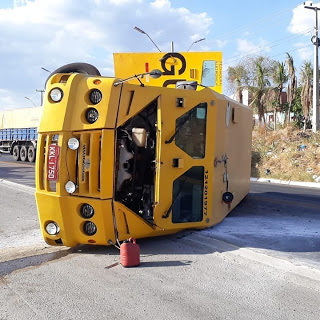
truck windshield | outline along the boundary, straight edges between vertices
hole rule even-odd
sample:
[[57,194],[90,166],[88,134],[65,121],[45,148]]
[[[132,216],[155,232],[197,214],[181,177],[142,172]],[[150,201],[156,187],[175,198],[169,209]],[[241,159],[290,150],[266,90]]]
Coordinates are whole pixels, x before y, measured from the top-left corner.
[[204,62],[203,60],[202,75],[201,83],[203,86],[212,87],[216,85],[216,62],[213,60],[205,60]]
[[175,136],[175,144],[194,159],[200,158],[204,158],[205,154],[206,129],[207,107],[207,103],[201,103],[186,113],[179,117],[176,121],[176,128],[179,128]]
[[174,203],[172,207],[172,222],[175,223],[193,222],[202,221],[203,213],[203,197],[204,175],[204,167],[200,166],[195,166],[190,169],[174,181],[173,186],[173,195]]

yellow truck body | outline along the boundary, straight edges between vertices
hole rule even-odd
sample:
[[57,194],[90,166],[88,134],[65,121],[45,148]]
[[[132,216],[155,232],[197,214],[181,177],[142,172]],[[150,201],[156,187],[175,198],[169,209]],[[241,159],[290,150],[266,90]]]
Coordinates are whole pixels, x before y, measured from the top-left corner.
[[[138,238],[164,235],[192,228],[208,228],[220,222],[249,192],[250,175],[252,110],[209,88],[201,88],[197,91],[158,86],[144,86],[99,76],[90,76],[78,73],[70,74],[59,73],[52,76],[47,82],[42,118],[39,129],[36,170],[36,199],[43,238],[48,244],[72,246],[80,244],[93,244],[106,245],[124,240],[130,237]],[[61,93],[60,101],[52,101],[54,89]],[[117,76],[127,77],[118,70]],[[98,95],[101,101],[91,100]]]
[[[175,88],[176,81],[196,81],[201,84],[214,90],[219,93],[222,93],[222,52],[193,52],[171,53],[160,53],[115,53],[114,58],[115,76],[119,78],[127,78],[135,74],[142,74],[150,71],[154,69],[158,69],[162,72],[162,76],[158,79],[154,79],[148,76],[141,79],[142,83],[145,85]],[[140,84],[136,79],[132,79],[131,83]],[[198,90],[202,89],[199,85]]]
[[[36,198],[41,229],[45,241],[51,245],[75,246],[79,244],[91,244],[106,245],[120,242],[131,237],[137,238],[150,237],[169,234],[192,228],[208,228],[220,222],[249,192],[250,179],[252,110],[221,94],[222,89],[221,52],[188,53],[135,53],[114,55],[116,78],[112,78],[75,73],[56,73],[47,80],[42,117],[39,128],[36,170]],[[198,81],[197,90],[181,90],[175,88],[176,81]],[[156,80],[147,74],[153,69],[160,69],[163,75]]]

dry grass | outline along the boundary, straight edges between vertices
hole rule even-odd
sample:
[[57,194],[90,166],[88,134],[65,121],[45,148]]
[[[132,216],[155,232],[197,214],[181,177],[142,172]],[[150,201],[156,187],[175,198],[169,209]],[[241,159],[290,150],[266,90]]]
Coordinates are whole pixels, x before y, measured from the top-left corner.
[[270,131],[265,128],[258,128],[253,130],[252,162],[251,169],[251,177],[261,177],[294,181],[305,181],[320,182],[320,133],[315,134],[310,131],[304,132],[291,127],[274,131]]

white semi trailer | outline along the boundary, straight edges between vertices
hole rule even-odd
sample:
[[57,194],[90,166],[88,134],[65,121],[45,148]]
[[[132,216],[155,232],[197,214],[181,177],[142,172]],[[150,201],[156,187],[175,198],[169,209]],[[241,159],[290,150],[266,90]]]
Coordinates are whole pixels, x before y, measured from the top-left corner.
[[38,134],[37,129],[40,122],[42,111],[42,107],[35,107],[31,108],[26,108],[3,111],[0,111],[0,153],[10,153],[16,161],[25,161],[34,162],[36,156],[37,138]]

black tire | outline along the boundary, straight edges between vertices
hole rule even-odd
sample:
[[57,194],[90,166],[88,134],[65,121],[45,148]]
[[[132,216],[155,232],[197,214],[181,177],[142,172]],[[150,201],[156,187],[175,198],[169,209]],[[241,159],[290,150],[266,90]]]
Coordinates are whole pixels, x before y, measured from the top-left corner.
[[27,154],[28,161],[30,162],[34,162],[36,157],[36,151],[34,146],[29,146]]
[[20,153],[20,157],[21,161],[25,161],[27,160],[28,152],[27,148],[24,144],[22,147],[21,145]]
[[46,81],[47,82],[49,78],[55,74],[60,73],[80,73],[95,76],[102,76],[97,68],[90,64],[84,63],[71,63],[60,67],[54,71],[50,74]]
[[19,145],[15,145],[13,148],[13,150],[12,154],[13,158],[15,161],[19,161],[21,160],[20,157],[20,147]]

